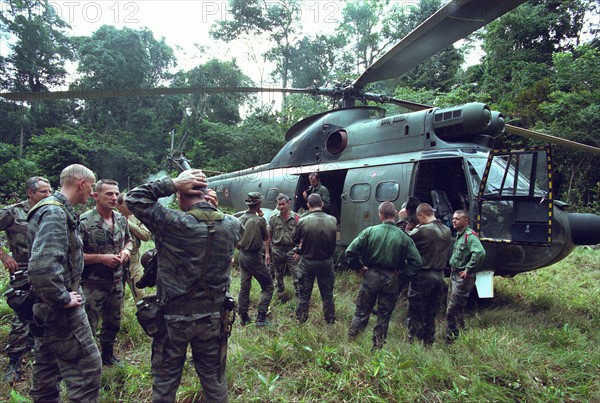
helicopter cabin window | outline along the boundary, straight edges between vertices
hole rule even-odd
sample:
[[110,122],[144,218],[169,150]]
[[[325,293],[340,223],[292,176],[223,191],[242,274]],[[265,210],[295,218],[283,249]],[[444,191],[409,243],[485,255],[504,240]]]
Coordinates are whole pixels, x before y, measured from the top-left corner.
[[350,190],[350,200],[354,202],[365,202],[369,200],[371,191],[371,185],[367,183],[360,183],[352,186]]
[[271,188],[267,190],[265,197],[265,204],[271,204],[276,203],[276,199],[279,192],[277,188]]
[[399,195],[400,186],[397,181],[386,181],[378,184],[376,188],[375,194],[376,200],[380,202],[387,201],[394,201],[398,199]]

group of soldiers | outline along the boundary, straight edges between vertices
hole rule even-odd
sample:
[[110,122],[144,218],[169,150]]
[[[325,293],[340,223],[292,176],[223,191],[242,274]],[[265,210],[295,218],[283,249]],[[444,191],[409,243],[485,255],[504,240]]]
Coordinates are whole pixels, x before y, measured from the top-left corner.
[[[0,230],[6,231],[12,257],[0,248],[0,259],[11,274],[11,289],[30,291],[33,298],[32,318],[14,317],[6,351],[10,359],[4,381],[18,380],[23,353],[35,348],[30,396],[37,402],[59,401],[59,379],[64,379],[71,401],[97,401],[102,366],[120,365],[113,346],[120,327],[125,281],[130,287],[136,301],[149,298],[135,284],[141,275],[139,249],[141,242],[154,238],[159,267],[154,300],[160,307],[152,347],[153,401],[173,401],[180,382],[189,344],[206,401],[228,401],[225,373],[227,342],[231,329],[228,319],[230,272],[235,248],[239,249],[240,287],[237,307],[242,327],[252,322],[249,314],[252,277],[262,286],[255,324],[260,327],[271,325],[266,315],[274,293],[281,304],[290,300],[284,285],[284,272],[291,272],[296,299],[296,318],[299,323],[307,321],[315,278],[322,298],[324,321],[332,325],[336,320],[333,290],[337,219],[323,211],[330,196],[315,174],[311,175],[311,188],[303,194],[308,211],[301,216],[292,211],[290,196],[278,194],[277,209],[267,222],[262,215],[262,194],[252,191],[245,196],[248,209],[239,219],[219,211],[215,192],[208,189],[205,175],[199,170],[186,170],[176,178],[166,177],[134,188],[125,197],[114,180],[97,180],[93,172],[84,166],[76,164],[67,167],[60,173],[61,190],[54,193],[44,177],[33,177],[26,182],[27,200],[0,210]],[[398,214],[392,202],[384,202],[378,207],[381,224],[363,230],[346,250],[348,266],[359,271],[362,281],[348,335],[351,341],[365,329],[377,302],[377,322],[373,331],[373,350],[384,345],[389,322],[403,284],[409,283],[408,337],[432,344],[435,334],[435,317],[439,309],[445,268],[452,244],[450,229],[436,219],[434,210],[425,202],[416,208],[417,225],[408,231],[397,226]],[[447,312],[447,343],[453,342],[464,323],[463,313],[467,298],[474,285],[475,275],[486,254],[475,232],[470,229],[467,211],[456,211],[452,223],[458,233],[450,260],[452,270]],[[93,196],[96,206],[78,218],[72,207],[86,203]],[[157,199],[176,194],[180,211],[163,206]],[[99,348],[94,340],[100,321]]]

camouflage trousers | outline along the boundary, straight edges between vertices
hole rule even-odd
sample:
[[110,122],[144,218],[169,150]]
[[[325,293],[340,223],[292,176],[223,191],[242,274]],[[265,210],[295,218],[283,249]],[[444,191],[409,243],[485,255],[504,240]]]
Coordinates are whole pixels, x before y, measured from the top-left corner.
[[[11,329],[8,336],[7,344],[4,351],[7,355],[22,356],[33,348],[34,341],[32,336],[29,332],[29,321],[23,321],[14,313],[11,323]],[[20,280],[16,281],[10,280],[10,287],[14,289],[29,289],[29,285],[25,277],[25,284]]]
[[356,338],[367,326],[373,309],[377,301],[377,321],[373,330],[373,348],[381,348],[385,342],[387,335],[390,319],[394,310],[399,295],[400,285],[399,277],[396,271],[369,268],[364,275],[359,291],[357,305],[348,332],[348,336],[350,340]]
[[426,344],[432,344],[435,339],[435,319],[441,305],[441,297],[444,287],[443,274],[443,270],[420,270],[416,276],[410,283],[407,296],[408,300],[408,312],[407,319],[409,339],[411,340],[417,339],[421,340]]
[[464,310],[466,306],[468,298],[475,284],[476,276],[472,275],[464,279],[461,278],[458,271],[452,269],[451,276],[451,281],[448,291],[447,308],[446,312],[447,322],[447,340],[451,341],[458,337],[460,329],[464,327]]
[[136,287],[135,283],[140,280],[143,275],[143,268],[139,261],[139,254],[137,262],[131,261],[130,262],[128,270],[127,283],[129,287],[135,302],[137,303],[140,300],[145,296],[145,290]]
[[327,323],[335,323],[335,308],[333,294],[335,277],[333,267],[333,261],[331,258],[322,260],[313,260],[302,257],[299,263],[297,272],[298,276],[298,302],[296,312],[296,317],[298,321],[302,323],[307,320],[311,297],[315,279],[316,278],[321,296],[323,307],[324,318]]
[[99,337],[100,344],[114,344],[121,324],[121,312],[123,301],[124,290],[122,280],[115,283],[95,284],[85,283],[83,286],[83,291],[85,296],[86,302],[85,308],[93,335],[96,336],[99,321],[102,320],[101,329]]
[[289,270],[293,279],[294,291],[297,295],[298,282],[297,269],[297,264],[294,258],[293,245],[286,247],[271,246],[271,255],[274,272],[275,285],[278,296],[281,297],[285,294],[284,278],[286,266]]
[[185,362],[188,344],[191,346],[194,367],[199,377],[203,392],[203,402],[228,402],[227,378],[223,376],[219,381],[221,337],[221,329],[220,318],[216,316],[189,321],[166,322],[167,333],[153,339],[152,348],[153,402],[175,402],[177,389],[180,383]]
[[250,294],[252,279],[254,276],[261,286],[261,295],[258,307],[258,315],[265,317],[273,295],[274,290],[273,281],[268,269],[260,252],[245,252],[241,251],[239,255],[239,262],[241,278],[240,277],[241,285],[238,300],[238,311],[241,316],[248,314],[250,302]]
[[89,324],[83,307],[67,309],[58,308],[48,319],[42,337],[35,337],[34,355],[35,359],[32,370],[32,383],[30,395],[34,402],[41,402],[45,403],[61,401],[59,384],[60,376],[65,381],[69,400],[73,402],[97,402],[100,385],[102,367],[100,354],[93,338]]

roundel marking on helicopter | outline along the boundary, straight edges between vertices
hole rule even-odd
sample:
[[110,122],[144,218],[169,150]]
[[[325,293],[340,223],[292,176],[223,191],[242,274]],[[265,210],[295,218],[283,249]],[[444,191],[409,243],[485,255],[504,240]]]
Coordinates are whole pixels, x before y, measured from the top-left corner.
[[229,197],[229,188],[225,188],[223,191],[225,197]]

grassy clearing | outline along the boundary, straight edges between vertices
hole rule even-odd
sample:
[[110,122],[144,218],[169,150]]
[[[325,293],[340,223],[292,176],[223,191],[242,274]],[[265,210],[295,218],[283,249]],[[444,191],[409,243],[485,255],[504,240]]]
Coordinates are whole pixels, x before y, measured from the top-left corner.
[[[353,344],[347,341],[346,334],[354,307],[353,301],[360,281],[353,273],[338,273],[336,280],[336,303],[338,323],[327,326],[322,317],[321,302],[316,289],[313,298],[309,322],[298,326],[294,320],[295,301],[272,306],[271,320],[276,324],[265,329],[235,326],[230,342],[227,374],[231,400],[265,402],[326,401],[343,402],[431,401],[495,401],[502,402],[525,401],[600,401],[600,332],[600,251],[580,248],[558,265],[517,276],[513,279],[496,278],[495,300],[475,302],[468,316],[468,329],[454,345],[447,347],[443,344],[444,317],[438,316],[438,340],[431,348],[408,343],[404,323],[407,302],[402,298],[395,312],[384,350],[370,354],[372,324]],[[127,364],[124,369],[110,368],[103,373],[101,402],[123,401],[136,402],[149,401],[151,395],[150,342],[135,321],[133,299],[126,302],[123,327],[119,337],[118,353]],[[199,400],[200,386],[192,366],[186,365],[178,396],[180,402],[193,402]],[[12,387],[0,383],[0,396],[11,402],[28,401],[29,378]],[[3,301],[0,305],[0,343],[5,344],[11,313]],[[258,300],[259,286],[254,282],[252,292],[253,314]],[[239,290],[239,278],[234,271],[233,293]],[[2,356],[0,363],[3,367],[8,360]]]

